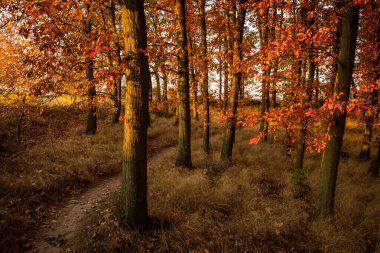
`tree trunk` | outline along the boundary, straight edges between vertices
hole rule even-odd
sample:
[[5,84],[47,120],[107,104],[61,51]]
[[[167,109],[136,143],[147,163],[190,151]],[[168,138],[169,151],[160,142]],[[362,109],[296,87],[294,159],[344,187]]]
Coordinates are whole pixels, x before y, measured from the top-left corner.
[[144,10],[144,1],[136,0],[125,0],[121,2],[122,23],[124,34],[125,53],[127,57],[126,78],[126,104],[125,109],[124,132],[122,176],[121,192],[117,208],[117,216],[122,225],[129,227],[145,227],[149,222],[147,204],[147,132],[149,117],[149,89],[151,85],[150,75],[148,63],[148,59],[145,53],[147,46],[146,24]]
[[177,84],[178,90],[179,104],[178,108],[179,112],[179,124],[178,149],[176,162],[176,166],[187,168],[192,168],[191,153],[191,121],[190,112],[189,89],[189,64],[187,44],[186,19],[186,11],[185,0],[175,0],[175,6],[174,10],[177,39],[179,48],[178,55],[178,79]]
[[[191,64],[189,70],[190,68],[190,79],[192,95],[192,112],[193,116],[197,121],[198,119],[198,85],[195,73],[195,68],[194,64]],[[191,38],[188,38],[189,50],[189,56],[191,56],[191,58],[194,54],[194,47]]]
[[[221,109],[223,108],[222,99],[223,80],[223,60],[222,56],[220,56],[219,63],[219,87],[218,98],[219,108]],[[222,49],[222,48],[221,44],[219,48],[220,54]]]
[[[302,78],[301,85],[305,88],[306,92],[306,99],[302,103],[310,103],[312,99],[314,83],[315,65],[313,48],[309,48],[308,56],[309,68],[307,82],[306,79],[306,67],[303,68]],[[304,157],[305,153],[306,147],[307,127],[308,123],[307,119],[303,118],[301,121],[301,126],[300,135],[296,149],[296,154],[294,166],[294,171],[299,171],[303,170]],[[313,28],[314,19],[312,17],[308,22],[307,17],[307,13],[310,11],[314,11],[314,0],[311,0],[309,6],[309,2],[305,2],[307,6],[301,6],[301,19],[305,21],[305,26],[312,31],[311,37],[314,33]],[[302,65],[306,65],[306,62]]]
[[[335,39],[332,51],[333,51],[334,56],[338,56],[340,48],[340,43],[342,32],[342,23],[340,20],[337,25],[335,33]],[[338,62],[336,59],[333,64],[330,76],[330,87],[329,94],[331,97],[334,93],[334,87],[336,80],[338,68]],[[338,12],[343,6],[344,2],[344,0],[335,0],[335,8]]]
[[224,111],[226,110],[228,106],[229,90],[229,83],[228,62],[228,53],[229,49],[228,45],[229,45],[226,38],[224,38],[224,43],[225,55],[226,59],[224,59],[224,68],[223,66],[224,72],[224,84],[223,103],[223,107]]
[[168,90],[168,79],[165,65],[162,65],[161,67],[163,79],[163,95],[162,99],[164,104],[165,117],[167,117],[168,111],[168,94],[167,96]]
[[376,154],[372,156],[372,157],[369,168],[368,167],[368,172],[371,177],[379,177],[380,158],[380,138],[376,138],[375,144],[376,148]]
[[[263,118],[268,111],[269,113],[270,105],[270,82],[269,82],[271,71],[271,63],[268,64],[263,64],[262,90],[261,105],[261,113],[262,119],[260,123],[260,131],[264,136],[264,141],[267,142],[267,136],[269,128],[269,122]],[[269,20],[269,10],[267,9],[264,14],[264,24],[265,28],[262,28],[262,24],[259,20],[259,29],[261,30],[260,34],[260,46],[263,47],[267,45],[268,45],[269,41],[270,31],[268,26]]]
[[[335,113],[333,117],[334,124],[331,124],[328,129],[328,133],[332,138],[328,141],[322,158],[318,200],[317,207],[317,217],[325,217],[333,214],[335,195],[336,183],[340,156],[344,133],[346,117],[346,111],[342,113]],[[345,102],[349,100],[350,88],[354,66],[357,35],[359,20],[359,13],[360,5],[352,5],[352,0],[346,0],[346,6],[347,8],[343,16],[342,29],[342,34],[340,42],[339,63],[335,87],[334,88],[335,95],[339,96],[337,100]]]
[[157,71],[156,71],[155,75],[156,85],[156,93],[158,102],[161,102],[161,88],[159,75]]
[[[236,119],[237,110],[238,106],[238,97],[240,88],[241,80],[241,74],[240,70],[233,73],[231,88],[231,94],[230,94],[228,110],[231,116],[228,116],[226,129],[223,143],[221,153],[221,159],[226,160],[231,160],[232,156],[233,145],[235,137]],[[243,38],[244,27],[246,11],[245,7],[242,6],[247,0],[239,0],[239,6],[238,15],[236,21],[235,15],[232,15],[233,23],[236,24],[236,30],[234,31],[233,42],[233,67],[238,65],[242,59],[242,53],[241,46]],[[234,9],[236,13],[237,8],[235,3]]]
[[[96,104],[96,90],[95,83],[93,83],[94,79],[94,63],[93,59],[89,56],[87,56],[86,59],[86,77],[88,84],[88,89],[87,93],[88,95],[88,99],[89,109],[87,117],[87,124],[85,133],[89,135],[95,135],[97,128],[97,117],[96,113],[97,109]],[[90,36],[90,35],[92,28],[92,21],[93,20],[89,19],[85,21],[85,25],[88,36]],[[89,16],[89,8],[86,4],[87,13]]]
[[365,122],[365,126],[363,139],[361,151],[359,157],[359,158],[367,160],[370,160],[370,152],[373,128],[374,120],[374,115],[372,111],[373,110],[369,110],[364,113]]
[[[115,109],[112,121],[113,124],[118,123],[120,122],[120,118],[122,109],[122,99],[121,101],[122,95],[122,89],[121,85],[122,83],[121,76],[118,75],[114,78],[115,82],[113,92],[114,103]],[[110,7],[111,17],[112,19],[113,29],[116,34],[117,31],[116,14],[116,10],[114,2],[112,0]],[[122,66],[121,65],[121,52],[119,43],[113,43],[116,48],[115,54],[114,56],[116,60],[118,67]]]
[[202,80],[203,102],[203,148],[206,154],[209,154],[210,144],[209,146],[210,133],[209,129],[210,125],[209,104],[208,80],[208,59],[207,52],[208,54],[207,45],[207,38],[206,21],[206,17],[205,8],[206,0],[202,0],[200,12],[201,16],[201,51],[203,59],[202,62]]

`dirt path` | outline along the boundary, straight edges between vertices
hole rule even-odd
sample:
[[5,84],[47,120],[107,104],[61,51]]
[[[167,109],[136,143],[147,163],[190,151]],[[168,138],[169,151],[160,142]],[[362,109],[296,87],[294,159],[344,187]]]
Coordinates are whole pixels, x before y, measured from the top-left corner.
[[[81,221],[86,215],[88,211],[100,205],[103,200],[119,189],[121,180],[121,174],[108,179],[103,182],[86,190],[80,195],[68,201],[65,205],[55,212],[55,214],[48,220],[43,223],[37,234],[39,236],[33,244],[30,252],[49,253],[64,252],[61,248],[50,245],[64,243],[66,249],[72,240],[76,235],[80,227]],[[152,167],[164,157],[175,152],[175,148],[171,147],[159,152],[151,157],[148,162],[148,166]],[[50,239],[51,243],[49,244],[46,238]]]

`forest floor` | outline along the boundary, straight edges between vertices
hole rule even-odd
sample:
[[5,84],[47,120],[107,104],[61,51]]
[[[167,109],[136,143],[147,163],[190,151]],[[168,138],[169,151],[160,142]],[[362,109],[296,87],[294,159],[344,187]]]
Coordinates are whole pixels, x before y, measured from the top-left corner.
[[[85,121],[85,112],[79,109],[69,109],[47,108],[43,114],[31,114],[25,119],[22,146],[19,151],[14,139],[5,145],[0,162],[0,252],[16,252],[33,251],[36,244],[44,249],[38,252],[353,252],[380,252],[380,181],[366,176],[367,162],[357,159],[360,149],[362,128],[355,119],[350,119],[347,126],[337,185],[335,218],[328,221],[313,221],[313,214],[321,154],[306,154],[305,166],[311,191],[305,194],[304,188],[293,184],[299,179],[291,174],[291,158],[286,156],[282,133],[270,137],[269,142],[249,146],[248,141],[257,134],[257,128],[237,128],[232,164],[227,164],[219,160],[224,126],[213,119],[211,126],[211,154],[207,157],[202,150],[202,121],[192,120],[192,144],[193,170],[186,170],[174,167],[177,130],[173,118],[163,118],[152,115],[152,126],[149,131],[148,201],[152,227],[144,231],[128,230],[120,227],[113,214],[118,195],[118,176],[121,166],[122,125],[110,125],[109,110],[99,110],[99,124],[97,136],[87,136],[83,133]],[[0,123],[0,129],[14,129],[16,120],[4,114]],[[15,133],[5,132],[0,135],[8,137]]]
[[[79,233],[81,223],[91,211],[101,205],[108,198],[116,192],[120,188],[121,178],[120,173],[119,175],[106,179],[97,185],[91,187],[79,195],[75,196],[69,200],[62,206],[59,207],[45,222],[36,234],[40,237],[34,239],[36,240],[32,243],[31,252],[51,253],[56,252],[60,252],[60,246],[64,245],[66,250],[70,249],[73,240]],[[156,167],[162,156],[174,155],[175,151],[175,147],[167,148],[155,154],[149,161],[148,167]]]

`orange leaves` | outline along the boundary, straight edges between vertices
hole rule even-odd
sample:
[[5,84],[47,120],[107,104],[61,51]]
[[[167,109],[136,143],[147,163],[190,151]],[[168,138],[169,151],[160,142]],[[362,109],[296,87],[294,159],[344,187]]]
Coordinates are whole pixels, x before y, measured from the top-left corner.
[[250,139],[249,144],[258,144],[260,141],[262,137],[261,136],[260,134],[259,136],[254,138]]
[[97,56],[100,52],[100,50],[94,49],[88,49],[90,50],[86,50],[85,53],[90,56],[93,57]]

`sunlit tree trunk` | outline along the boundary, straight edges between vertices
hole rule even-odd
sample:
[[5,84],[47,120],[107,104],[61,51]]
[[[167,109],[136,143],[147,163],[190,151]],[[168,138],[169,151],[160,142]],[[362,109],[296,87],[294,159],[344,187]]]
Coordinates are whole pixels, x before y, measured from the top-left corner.
[[[328,141],[322,158],[318,200],[317,205],[317,217],[325,217],[330,215],[333,213],[335,196],[336,184],[339,162],[344,133],[346,118],[346,112],[340,113],[336,112],[333,117],[334,124],[331,124],[328,128],[328,133],[332,138]],[[345,0],[346,10],[343,14],[342,29],[342,34],[340,42],[339,62],[336,81],[334,89],[334,94],[339,96],[338,101],[348,101],[350,92],[350,87],[354,66],[357,35],[359,20],[359,11],[360,5],[352,5],[353,1]]]
[[207,45],[207,38],[206,21],[206,17],[205,8],[206,0],[202,0],[200,12],[201,16],[201,51],[203,59],[202,62],[202,82],[203,104],[203,148],[206,154],[209,154],[210,144],[209,145],[210,133],[210,122],[209,105],[208,78],[208,59],[207,52],[208,54]]
[[[227,120],[227,124],[225,132],[224,139],[221,152],[221,158],[225,160],[231,160],[232,156],[233,145],[235,136],[236,121],[236,117],[238,106],[238,97],[240,88],[241,80],[241,72],[236,70],[233,74],[231,85],[231,91],[229,99],[228,112],[230,115]],[[245,0],[239,0],[239,6],[238,11],[235,3],[234,8],[234,12],[238,13],[236,21],[235,15],[232,15],[232,23],[236,25],[233,38],[233,66],[238,65],[242,59],[242,53],[241,46],[243,38],[244,27],[246,11],[245,7],[241,6],[247,1]]]
[[[190,83],[192,94],[192,112],[193,116],[197,121],[198,119],[198,86],[197,79],[195,73],[195,68],[194,64],[191,64],[189,69],[190,71]],[[191,38],[188,38],[189,51],[189,55],[191,58],[194,54],[194,47],[193,42]]]
[[175,20],[175,24],[179,49],[178,52],[178,79],[177,83],[179,103],[178,109],[179,117],[179,125],[178,148],[176,162],[176,166],[187,168],[192,168],[191,153],[191,142],[190,138],[191,132],[191,125],[189,93],[189,64],[187,44],[186,17],[185,0],[175,0],[175,6],[174,10]]
[[124,226],[131,227],[145,227],[149,222],[147,204],[147,130],[149,119],[149,89],[151,85],[150,75],[148,63],[148,59],[145,53],[147,46],[146,24],[144,10],[144,1],[138,0],[123,0],[121,3],[122,23],[124,35],[125,53],[127,58],[126,75],[126,98],[124,128],[123,159],[122,168],[122,178],[121,191],[117,209],[117,216],[119,220]]

